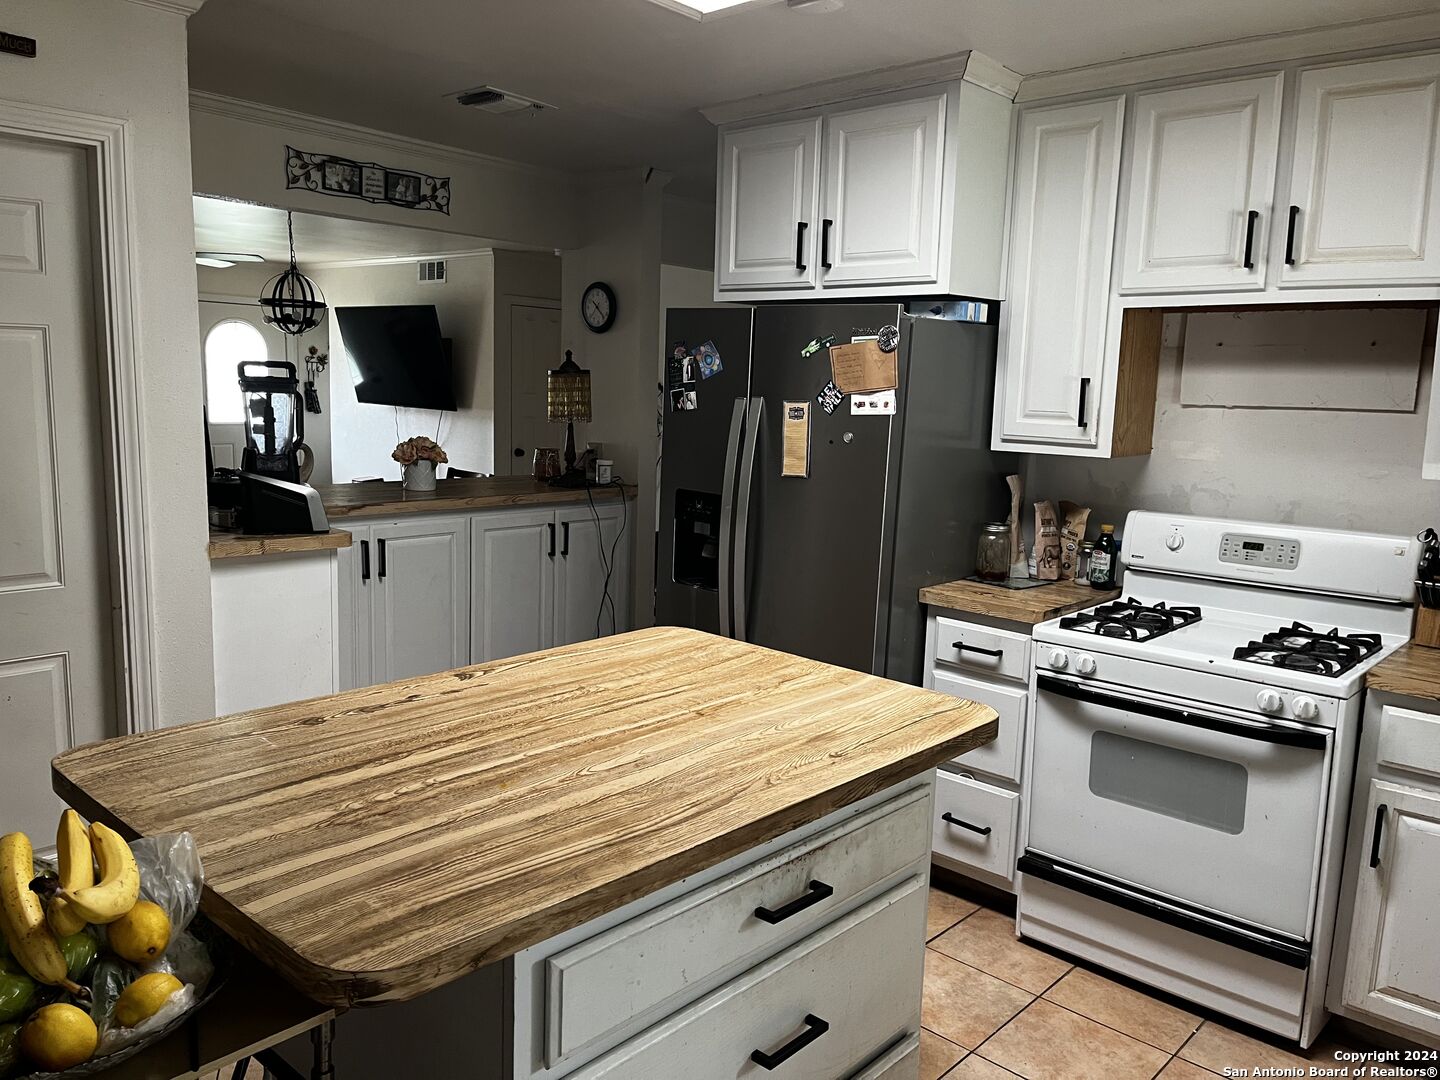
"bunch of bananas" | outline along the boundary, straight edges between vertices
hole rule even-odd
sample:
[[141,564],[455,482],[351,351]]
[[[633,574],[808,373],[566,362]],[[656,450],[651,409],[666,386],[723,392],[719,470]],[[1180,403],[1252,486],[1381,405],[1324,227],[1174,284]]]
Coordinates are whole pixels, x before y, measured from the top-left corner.
[[[23,832],[0,836],[0,1003],[0,1078],[23,1058],[44,1070],[64,1070],[89,1059],[95,1053],[99,1034],[89,1012],[75,1003],[88,1004],[91,995],[83,980],[95,960],[103,937],[117,957],[139,965],[162,957],[172,930],[163,908],[140,898],[140,874],[131,848],[119,834],[99,822],[87,827],[75,810],[64,811],[57,834],[57,873],[36,876],[32,843]],[[90,926],[106,926],[103,936],[90,931]]]

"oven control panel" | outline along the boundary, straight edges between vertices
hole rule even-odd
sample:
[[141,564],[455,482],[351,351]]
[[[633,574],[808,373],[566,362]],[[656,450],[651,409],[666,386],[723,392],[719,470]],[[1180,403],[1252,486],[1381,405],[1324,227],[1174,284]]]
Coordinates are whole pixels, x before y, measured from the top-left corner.
[[1226,532],[1221,535],[1219,554],[1220,561],[1245,565],[1251,565],[1291,571],[1297,567],[1300,549],[1299,539],[1263,536]]

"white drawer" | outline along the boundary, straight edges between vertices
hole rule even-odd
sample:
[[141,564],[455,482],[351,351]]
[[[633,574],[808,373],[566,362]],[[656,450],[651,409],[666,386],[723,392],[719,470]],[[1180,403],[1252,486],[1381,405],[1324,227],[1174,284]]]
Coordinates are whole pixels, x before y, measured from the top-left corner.
[[[757,1080],[780,1075],[791,1080],[828,1080],[856,1075],[897,1039],[919,1030],[927,875],[920,871],[879,897],[735,979],[572,1075],[570,1080],[655,1080],[662,1078]],[[752,1060],[752,1053],[779,1054],[803,1040],[804,1044],[773,1072]],[[827,1029],[813,1037],[822,1022]]]
[[937,669],[933,675],[934,689],[945,694],[981,703],[995,710],[999,718],[999,729],[993,741],[955,759],[957,765],[989,773],[996,777],[1018,783],[1021,775],[1021,759],[1029,691],[1012,685],[985,682]]
[[1385,705],[1381,711],[1378,762],[1381,766],[1426,774],[1433,777],[1440,777],[1440,715],[1432,715]]
[[932,851],[963,870],[967,868],[1008,881],[1014,880],[1020,801],[1018,794],[942,770],[938,773],[932,839]]
[[849,1080],[915,1080],[920,1066],[919,1031],[907,1036],[853,1076]]
[[1019,682],[1028,682],[1031,639],[1029,635],[967,623],[943,617],[937,617],[933,660],[937,662],[952,665],[961,670]]
[[[546,1065],[552,1068],[628,1021],[654,1010],[659,1020],[668,1001],[716,976],[711,985],[747,966],[834,918],[850,898],[925,858],[929,850],[930,805],[927,788],[917,788],[804,842],[777,853],[550,957],[546,962]],[[782,909],[796,904],[792,915]]]

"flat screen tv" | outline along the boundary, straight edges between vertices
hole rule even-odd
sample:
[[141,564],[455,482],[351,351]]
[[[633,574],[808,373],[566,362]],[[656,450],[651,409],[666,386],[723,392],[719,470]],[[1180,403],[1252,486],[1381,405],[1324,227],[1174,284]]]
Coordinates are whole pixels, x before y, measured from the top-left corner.
[[339,307],[334,310],[346,350],[352,360],[357,400],[364,403],[452,411],[457,410],[451,356],[441,336],[437,313],[433,305]]

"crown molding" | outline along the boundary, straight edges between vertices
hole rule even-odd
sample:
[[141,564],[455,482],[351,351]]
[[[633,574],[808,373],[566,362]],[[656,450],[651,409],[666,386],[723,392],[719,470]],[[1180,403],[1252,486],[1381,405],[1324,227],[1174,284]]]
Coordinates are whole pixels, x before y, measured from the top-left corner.
[[126,1],[141,6],[148,7],[187,18],[196,13],[204,4],[206,0],[128,0]]
[[423,140],[270,105],[198,90],[190,90],[190,112],[268,126],[287,132],[366,145],[400,154],[416,155],[463,165],[477,165],[560,181],[573,185],[578,181],[575,174],[556,169],[530,164],[449,145]]
[[701,114],[714,125],[721,125],[804,110],[871,95],[960,80],[965,80],[1013,100],[1023,77],[989,58],[973,51],[821,81],[781,92],[748,97],[703,108]]
[[1423,42],[1440,40],[1440,11],[1418,11],[1391,17],[1361,20],[1308,29],[1246,38],[1150,54],[1086,66],[1024,76],[1015,101],[1029,102],[1243,68],[1409,45],[1419,47]]

